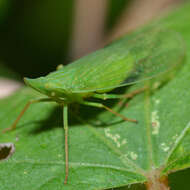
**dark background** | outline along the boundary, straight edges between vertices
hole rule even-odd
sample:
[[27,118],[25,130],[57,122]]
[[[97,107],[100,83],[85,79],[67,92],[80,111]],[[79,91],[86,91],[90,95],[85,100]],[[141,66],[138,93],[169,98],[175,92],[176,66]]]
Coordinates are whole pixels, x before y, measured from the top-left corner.
[[[157,15],[173,4],[180,2],[180,0],[160,0],[155,10],[155,2],[154,4],[149,0],[116,0],[96,0],[91,4],[84,6],[85,1],[90,2],[87,0],[18,0],[0,0],[0,64],[2,64],[14,71],[20,75],[21,80],[23,76],[32,77],[36,77],[47,74],[49,71],[54,71],[57,65],[62,64],[67,64],[73,60],[85,54],[101,47],[108,41],[115,39],[115,35],[125,26],[129,26],[124,31],[120,32],[122,34],[134,28],[152,17]],[[75,12],[79,9],[79,14]],[[80,36],[84,36],[83,40]],[[82,26],[86,23],[84,27]],[[81,12],[82,14],[80,19]]]
[[[66,1],[62,0],[19,0],[15,1],[11,0],[0,0],[0,62],[7,65],[10,68],[18,73],[22,76],[36,77],[54,70],[58,64],[66,64],[72,60],[71,56],[69,54],[69,49],[73,28],[75,1],[73,0]],[[111,29],[120,13],[129,2],[125,0],[116,1],[114,0],[110,0],[108,9],[106,14],[105,29],[105,34],[110,29]]]

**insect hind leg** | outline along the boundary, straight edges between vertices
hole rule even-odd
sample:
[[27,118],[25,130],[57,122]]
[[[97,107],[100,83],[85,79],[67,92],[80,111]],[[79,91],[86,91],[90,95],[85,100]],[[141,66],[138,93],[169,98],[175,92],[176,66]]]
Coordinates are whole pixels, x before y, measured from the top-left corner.
[[96,93],[92,95],[92,97],[104,100],[111,99],[127,99],[131,98],[140,93],[146,90],[147,88],[148,87],[144,87],[142,88],[141,88],[131,92],[132,93],[123,94],[125,95],[121,94],[123,95],[119,94],[109,94],[105,93],[101,94]]
[[137,120],[128,118],[119,113],[108,107],[103,104],[95,102],[92,102],[84,101],[80,103],[84,105],[100,108],[103,108],[115,115],[121,118],[126,121],[131,122],[137,123]]
[[97,93],[93,94],[93,96],[92,97],[104,100],[111,99],[120,99],[119,103],[118,101],[118,106],[119,104],[122,108],[123,107],[127,105],[126,102],[127,100],[132,98],[137,95],[145,91],[148,87],[146,86],[141,88],[140,88],[129,93],[123,94],[105,94],[107,93],[99,94]]

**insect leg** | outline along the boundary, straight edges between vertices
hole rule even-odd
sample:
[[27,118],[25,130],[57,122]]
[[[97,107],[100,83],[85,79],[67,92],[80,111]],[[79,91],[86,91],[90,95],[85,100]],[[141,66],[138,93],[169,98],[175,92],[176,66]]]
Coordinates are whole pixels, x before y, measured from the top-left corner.
[[98,94],[93,94],[92,97],[102,99],[104,100],[109,99],[120,99],[127,98],[131,98],[140,93],[146,90],[147,88],[148,87],[145,87],[141,88],[131,92],[132,93],[123,94],[125,95],[111,94],[105,94],[107,93],[100,94],[96,93]]
[[111,99],[119,99],[124,98],[124,95],[110,94],[102,93],[104,94],[93,94],[92,97],[104,100]]
[[100,103],[94,102],[93,102],[84,101],[80,103],[82,104],[95,107],[102,108],[103,108],[115,115],[120,117],[124,120],[126,121],[133,122],[137,123],[137,120],[131,119],[124,116],[110,108]]
[[138,89],[124,95],[124,98],[119,101],[118,104],[122,106],[126,104],[126,100],[129,99],[130,99],[139,94],[143,92],[149,88],[146,86],[145,87]]
[[25,106],[22,111],[21,111],[19,115],[10,128],[7,128],[3,130],[3,132],[10,131],[15,129],[17,124],[23,115],[29,107],[30,105],[34,103],[41,102],[54,101],[52,99],[48,98],[42,98],[40,99],[30,100]]
[[67,183],[69,172],[69,166],[68,151],[68,106],[66,103],[63,108],[63,122],[65,133],[65,177],[64,184],[68,184]]

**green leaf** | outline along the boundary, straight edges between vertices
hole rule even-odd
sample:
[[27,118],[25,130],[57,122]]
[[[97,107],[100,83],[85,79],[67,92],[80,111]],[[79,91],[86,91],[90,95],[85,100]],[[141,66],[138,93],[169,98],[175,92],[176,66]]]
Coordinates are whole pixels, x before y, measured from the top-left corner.
[[[162,175],[166,175],[177,170],[181,170],[190,167],[190,121],[189,117],[190,103],[189,89],[190,73],[190,43],[190,25],[187,24],[190,19],[190,5],[188,4],[167,17],[162,19],[160,22],[173,30],[177,31],[182,35],[187,46],[187,52],[185,64],[172,80],[163,85],[152,94],[149,92],[142,93],[134,98],[128,103],[128,107],[121,110],[121,113],[127,116],[138,120],[139,124],[128,123],[121,120],[104,111],[83,106],[77,107],[70,110],[69,117],[69,157],[70,171],[68,185],[63,185],[65,164],[64,159],[64,132],[62,126],[62,110],[54,103],[42,103],[32,105],[22,118],[18,125],[16,130],[5,134],[0,134],[0,143],[6,143],[10,142],[15,144],[15,153],[8,160],[0,162],[0,180],[1,188],[6,190],[19,189],[42,190],[54,189],[58,190],[62,189],[67,190],[94,190],[117,187],[138,183],[143,183],[156,172]],[[0,101],[0,129],[8,128],[13,122],[28,100],[32,98],[41,97],[41,95],[28,88],[25,88],[8,98]],[[114,109],[120,109],[116,101],[109,104],[116,103]],[[138,85],[143,87],[143,82]],[[139,86],[134,86],[130,91]]]

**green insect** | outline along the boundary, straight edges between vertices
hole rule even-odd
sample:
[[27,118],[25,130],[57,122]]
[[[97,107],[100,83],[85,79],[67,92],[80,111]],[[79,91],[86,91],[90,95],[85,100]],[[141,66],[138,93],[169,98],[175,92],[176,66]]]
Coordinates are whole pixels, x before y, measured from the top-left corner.
[[[70,104],[76,103],[105,109],[126,121],[137,123],[137,120],[128,118],[115,111],[101,103],[87,101],[86,98],[92,97],[105,100],[107,99],[126,98],[128,95],[119,95],[107,93],[116,88],[139,82],[140,81],[152,78],[168,71],[180,64],[184,54],[184,47],[182,38],[178,33],[158,27],[152,26],[141,30],[119,40],[111,45],[99,50],[72,63],[66,66],[59,67],[57,71],[51,73],[44,77],[41,77],[34,79],[25,78],[24,80],[27,85],[43,94],[47,96],[47,98],[37,99],[29,101],[11,127],[4,131],[15,129],[18,122],[31,103],[42,102],[56,102],[63,107],[63,112],[65,136],[65,184],[67,183],[69,172],[68,145],[68,108]],[[145,89],[141,89],[133,93],[133,95],[138,93]]]

